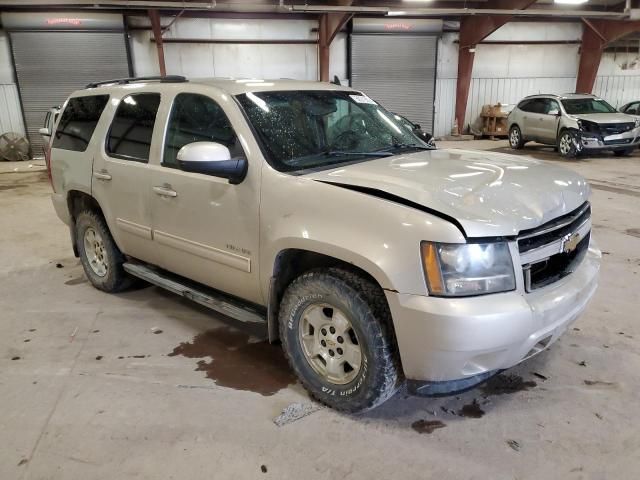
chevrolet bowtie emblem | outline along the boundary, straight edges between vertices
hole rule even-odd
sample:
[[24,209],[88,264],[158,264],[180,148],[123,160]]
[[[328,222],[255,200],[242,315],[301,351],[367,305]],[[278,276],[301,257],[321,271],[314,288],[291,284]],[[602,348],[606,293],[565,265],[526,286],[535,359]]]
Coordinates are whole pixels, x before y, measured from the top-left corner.
[[561,253],[570,253],[574,251],[577,247],[581,239],[580,233],[576,232],[574,233],[568,234],[563,237],[561,245]]

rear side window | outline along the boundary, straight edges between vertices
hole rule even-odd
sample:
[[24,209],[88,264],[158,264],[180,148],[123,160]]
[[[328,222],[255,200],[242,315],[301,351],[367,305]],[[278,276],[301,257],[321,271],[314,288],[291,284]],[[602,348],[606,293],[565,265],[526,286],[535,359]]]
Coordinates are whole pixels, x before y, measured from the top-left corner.
[[531,111],[531,105],[533,101],[534,100],[523,100],[518,106],[518,108],[523,111],[527,112]]
[[153,130],[160,101],[160,94],[154,93],[141,93],[127,96],[122,99],[117,109],[110,128],[106,144],[106,151],[110,156],[129,160],[148,162]]
[[52,147],[62,149],[81,152],[86,150],[102,113],[109,99],[109,95],[98,95],[94,96],[73,97],[69,100],[64,110],[53,140]]

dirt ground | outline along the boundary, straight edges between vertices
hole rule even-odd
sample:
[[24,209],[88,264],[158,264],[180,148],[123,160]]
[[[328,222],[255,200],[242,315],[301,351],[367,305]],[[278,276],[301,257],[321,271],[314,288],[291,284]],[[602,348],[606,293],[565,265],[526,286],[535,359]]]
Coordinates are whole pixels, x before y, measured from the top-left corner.
[[[571,161],[561,161],[551,149],[533,146],[516,153],[562,164],[583,174],[592,183],[594,235],[604,254],[599,291],[583,316],[553,347],[483,386],[458,396],[433,399],[409,397],[402,391],[381,408],[360,416],[346,416],[324,408],[291,423],[276,427],[273,420],[292,402],[312,403],[291,374],[278,348],[264,343],[265,331],[247,329],[153,286],[112,296],[91,288],[71,250],[68,229],[57,219],[49,199],[50,187],[41,162],[0,164],[0,479],[243,479],[248,478],[307,479],[426,479],[636,479],[640,470],[640,422],[638,412],[640,393],[640,307],[638,279],[640,268],[640,151],[628,159],[606,155]],[[510,152],[505,141],[442,142],[438,146]]]

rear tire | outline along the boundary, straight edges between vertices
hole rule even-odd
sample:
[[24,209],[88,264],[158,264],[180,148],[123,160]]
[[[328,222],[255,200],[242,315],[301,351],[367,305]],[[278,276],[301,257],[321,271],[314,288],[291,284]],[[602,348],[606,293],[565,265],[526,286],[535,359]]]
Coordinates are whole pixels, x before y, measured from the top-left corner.
[[512,149],[522,149],[525,143],[523,139],[521,131],[517,125],[511,127],[509,134],[509,144]]
[[78,214],[75,223],[75,232],[79,255],[85,274],[93,286],[108,293],[113,293],[121,291],[127,288],[133,283],[132,278],[127,275],[122,266],[125,258],[116,245],[102,216],[93,211],[85,210]]
[[618,150],[614,150],[614,155],[618,157],[625,157],[629,156],[633,154],[634,148],[628,148],[626,149]]
[[578,154],[574,140],[574,134],[569,130],[565,130],[560,133],[558,140],[557,148],[559,153],[561,157],[566,158],[575,158]]
[[391,327],[391,316],[383,293],[377,285],[358,275],[344,270],[331,268],[311,271],[300,276],[289,285],[283,297],[279,313],[280,333],[284,350],[292,368],[305,388],[319,401],[337,410],[353,413],[369,410],[383,403],[396,392],[400,384],[400,365]]

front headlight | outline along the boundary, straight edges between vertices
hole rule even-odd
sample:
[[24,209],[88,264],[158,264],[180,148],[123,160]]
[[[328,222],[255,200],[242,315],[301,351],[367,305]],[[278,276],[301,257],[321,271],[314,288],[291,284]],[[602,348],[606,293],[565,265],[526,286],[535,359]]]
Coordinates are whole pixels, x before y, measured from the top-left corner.
[[430,294],[434,296],[468,296],[509,291],[515,289],[515,278],[512,260],[508,245],[504,242],[460,244],[446,244],[423,241],[421,245],[424,270],[426,279]]

